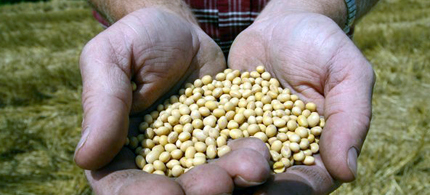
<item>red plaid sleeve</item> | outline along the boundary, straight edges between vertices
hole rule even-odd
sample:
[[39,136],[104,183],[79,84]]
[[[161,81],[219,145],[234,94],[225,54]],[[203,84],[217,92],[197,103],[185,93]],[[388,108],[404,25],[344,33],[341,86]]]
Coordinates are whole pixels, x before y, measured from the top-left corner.
[[[201,27],[221,48],[223,52],[227,55],[231,45],[236,36],[243,30],[251,24],[269,0],[184,0],[191,8]],[[95,18],[105,27],[109,26],[109,23],[95,11],[93,13]]]
[[232,43],[236,36],[243,30],[251,24],[269,0],[184,0],[191,8],[201,27],[208,35],[212,37],[221,48],[224,53],[227,54]]

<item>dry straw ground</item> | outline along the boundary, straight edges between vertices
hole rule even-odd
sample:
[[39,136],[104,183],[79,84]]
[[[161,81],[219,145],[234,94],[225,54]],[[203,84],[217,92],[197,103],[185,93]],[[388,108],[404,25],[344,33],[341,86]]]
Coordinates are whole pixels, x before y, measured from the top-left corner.
[[[102,30],[91,16],[89,7],[82,1],[54,0],[48,3],[25,3],[0,7],[0,194],[92,194],[81,170],[74,165],[72,159],[75,145],[79,139],[82,114],[80,103],[81,83],[78,66],[78,57],[81,49],[86,42]],[[375,88],[372,126],[359,160],[359,177],[355,182],[343,185],[334,194],[430,194],[430,139],[428,135],[430,114],[430,28],[430,0],[383,0],[358,26],[354,40],[374,66],[378,78]]]

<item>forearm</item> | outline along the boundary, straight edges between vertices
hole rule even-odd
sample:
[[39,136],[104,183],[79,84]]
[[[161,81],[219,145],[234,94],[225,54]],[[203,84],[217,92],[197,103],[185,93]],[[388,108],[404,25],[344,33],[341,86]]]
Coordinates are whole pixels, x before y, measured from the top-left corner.
[[194,17],[192,13],[186,4],[181,0],[88,0],[90,4],[112,24],[128,14],[139,9],[146,8],[159,8],[176,14],[180,16],[190,22],[197,24],[197,22]]
[[[347,8],[344,0],[321,0],[317,1],[313,0],[271,0],[266,6],[262,12],[258,17],[257,20],[262,19],[269,18],[286,13],[292,13],[309,12],[322,14],[328,17],[335,21],[342,29],[345,25],[347,13]],[[365,15],[379,0],[356,0],[357,10],[356,21]]]

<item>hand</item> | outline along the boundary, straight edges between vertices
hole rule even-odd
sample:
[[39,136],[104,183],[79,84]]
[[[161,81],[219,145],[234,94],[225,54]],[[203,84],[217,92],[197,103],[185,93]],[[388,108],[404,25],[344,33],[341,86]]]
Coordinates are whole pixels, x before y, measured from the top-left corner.
[[[160,181],[159,186],[164,182],[171,183],[152,191],[163,190],[178,187],[178,183],[172,182],[166,177],[145,174],[138,170],[123,170],[121,169],[135,168],[133,155],[130,150],[123,148],[129,128],[129,113],[138,113],[146,109],[165,94],[176,89],[187,80],[191,80],[208,74],[212,75],[225,69],[225,60],[221,50],[198,26],[187,21],[175,14],[161,9],[142,9],[128,15],[97,36],[86,45],[82,52],[80,61],[83,84],[83,90],[82,99],[84,112],[83,135],[75,153],[75,161],[78,166],[91,171],[87,171],[87,175],[93,188],[100,193],[114,193],[108,191],[117,187],[119,189],[128,185],[144,183],[151,189],[157,185],[151,185]],[[137,84],[137,90],[132,92],[131,80]],[[136,122],[133,118],[130,129],[136,130],[132,125]],[[144,178],[155,178],[149,181]]]
[[357,172],[357,157],[367,134],[371,117],[371,104],[372,92],[375,79],[372,67],[359,50],[334,21],[322,15],[311,13],[291,13],[254,21],[252,25],[238,35],[231,48],[228,60],[230,68],[250,71],[259,65],[264,65],[267,71],[274,77],[278,79],[283,87],[288,88],[306,102],[311,101],[317,104],[318,112],[326,118],[326,124],[320,142],[320,154],[316,159],[316,166],[295,166],[287,169],[286,173],[278,174],[261,187],[250,189],[257,194],[263,193],[272,194],[326,194],[334,190],[343,182],[349,182],[355,179]]

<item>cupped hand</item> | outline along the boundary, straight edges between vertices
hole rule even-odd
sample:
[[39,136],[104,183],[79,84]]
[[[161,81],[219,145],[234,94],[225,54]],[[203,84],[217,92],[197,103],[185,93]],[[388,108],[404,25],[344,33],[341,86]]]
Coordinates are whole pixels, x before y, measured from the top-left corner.
[[326,124],[320,140],[320,154],[316,159],[316,166],[294,166],[288,169],[285,173],[276,175],[262,186],[250,189],[246,193],[267,194],[326,194],[334,190],[343,182],[351,182],[357,175],[357,158],[366,136],[371,118],[371,104],[372,92],[375,79],[372,67],[359,50],[334,21],[322,15],[311,13],[292,13],[269,18],[258,19],[235,39],[230,51],[228,62],[230,68],[250,71],[259,65],[264,65],[267,71],[274,77],[278,79],[283,87],[288,88],[306,102],[311,101],[317,104],[318,112],[326,118]]
[[[186,80],[193,80],[206,74],[213,75],[225,69],[225,59],[219,47],[197,26],[168,11],[159,9],[141,9],[126,16],[101,33],[88,43],[82,51],[80,64],[83,83],[83,91],[82,98],[84,113],[83,134],[75,153],[75,161],[77,165],[87,170],[86,174],[91,186],[97,194],[214,194],[231,193],[235,187],[245,187],[261,184],[270,176],[270,169],[267,164],[268,154],[265,144],[258,140],[252,140],[238,141],[230,143],[232,152],[209,164],[196,167],[175,180],[164,176],[149,174],[137,169],[134,162],[135,156],[131,149],[123,147],[128,134],[137,135],[137,127],[142,118],[138,116],[129,117],[132,113],[146,112],[151,105],[163,96],[178,89]],[[131,81],[137,83],[137,88],[133,92]],[[248,159],[243,162],[238,159]]]

